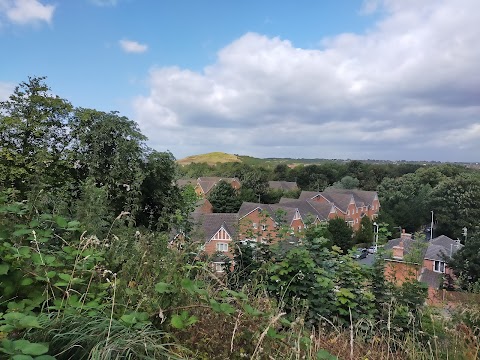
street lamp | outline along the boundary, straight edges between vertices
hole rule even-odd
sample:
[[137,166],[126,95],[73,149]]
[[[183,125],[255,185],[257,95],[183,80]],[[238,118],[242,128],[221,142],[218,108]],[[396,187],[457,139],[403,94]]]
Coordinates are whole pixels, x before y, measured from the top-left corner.
[[374,232],[375,246],[375,253],[377,252],[378,248],[378,232],[379,226],[375,221],[373,224],[375,228]]

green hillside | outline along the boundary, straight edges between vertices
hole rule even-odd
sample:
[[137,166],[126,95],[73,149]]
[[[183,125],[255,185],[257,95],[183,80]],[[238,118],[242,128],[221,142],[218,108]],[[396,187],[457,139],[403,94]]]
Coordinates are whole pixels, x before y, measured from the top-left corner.
[[195,155],[184,158],[177,161],[180,165],[187,165],[193,163],[206,163],[212,165],[219,163],[236,162],[242,162],[237,155],[229,154],[222,152],[212,152],[205,154]]

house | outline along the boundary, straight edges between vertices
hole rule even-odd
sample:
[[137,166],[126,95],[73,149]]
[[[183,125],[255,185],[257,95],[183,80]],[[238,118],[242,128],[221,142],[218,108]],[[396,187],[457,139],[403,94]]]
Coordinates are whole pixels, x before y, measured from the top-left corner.
[[213,269],[217,272],[224,272],[224,265],[229,259],[233,259],[233,242],[236,237],[238,232],[238,214],[224,213],[213,213],[209,214],[201,213],[192,214],[194,221],[194,230],[191,235],[191,238],[199,242],[201,252],[211,257]]
[[293,191],[297,191],[299,190],[298,186],[296,182],[280,181],[268,181],[269,188],[273,190],[277,190],[287,192]]
[[194,186],[195,191],[197,195],[203,198],[207,197],[212,189],[217,185],[219,181],[224,181],[230,184],[235,190],[239,190],[241,186],[239,179],[235,178],[210,177],[209,177],[200,177],[196,180],[192,179],[181,179],[177,180],[177,186],[182,187],[188,185]]
[[329,189],[323,192],[302,191],[299,197],[300,200],[309,200],[324,203],[328,203],[335,206],[337,215],[345,220],[348,224],[352,226],[354,230],[358,230],[360,227],[361,218],[367,216],[373,221],[378,215],[380,204],[377,193],[373,191],[366,191],[354,189]]
[[208,199],[204,198],[200,199],[199,199],[195,205],[195,209],[194,209],[193,213],[200,213],[204,214],[209,213],[213,213],[213,206]]
[[444,235],[439,236],[428,241],[412,239],[412,235],[403,232],[400,238],[390,240],[385,246],[385,249],[391,251],[391,256],[386,258],[385,275],[386,279],[399,285],[406,281],[415,279],[426,284],[429,292],[429,299],[433,302],[437,290],[441,288],[446,275],[453,276],[452,270],[448,267],[447,262],[462,246],[459,240],[454,240]]

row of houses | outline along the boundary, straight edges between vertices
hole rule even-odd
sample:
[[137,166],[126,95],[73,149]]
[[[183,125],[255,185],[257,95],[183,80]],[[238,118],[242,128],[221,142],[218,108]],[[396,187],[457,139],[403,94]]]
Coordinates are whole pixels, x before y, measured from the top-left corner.
[[[210,193],[220,181],[224,181],[231,185],[233,189],[238,190],[241,188],[241,183],[239,179],[235,177],[231,178],[227,177],[200,177],[196,179],[183,179],[177,180],[177,186],[182,187],[188,185],[193,186],[197,195],[202,198],[207,198]],[[298,191],[298,186],[296,182],[282,181],[269,181],[268,183],[269,189],[275,190],[288,191]]]
[[[192,215],[195,225],[195,231],[190,236],[201,245],[206,255],[215,255],[222,254],[229,259],[233,257],[232,245],[235,239],[257,243],[275,243],[286,237],[297,236],[307,227],[327,222],[338,217],[343,219],[355,229],[359,229],[361,217],[367,216],[373,220],[377,216],[380,205],[377,192],[357,190],[333,189],[323,192],[301,192],[299,199],[282,198],[278,204],[264,204],[249,202],[244,202],[236,214],[213,213],[207,199],[201,199],[195,211]],[[216,270],[221,271],[224,260],[215,261]],[[284,232],[288,228],[288,235]]]

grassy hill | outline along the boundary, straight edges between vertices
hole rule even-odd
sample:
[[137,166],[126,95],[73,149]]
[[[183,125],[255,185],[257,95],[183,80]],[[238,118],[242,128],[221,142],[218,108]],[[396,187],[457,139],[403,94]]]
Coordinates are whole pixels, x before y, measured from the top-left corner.
[[237,155],[229,154],[221,152],[213,152],[205,154],[195,155],[184,158],[177,161],[181,165],[187,165],[193,163],[206,163],[210,165],[214,165],[218,163],[237,162],[242,162]]

